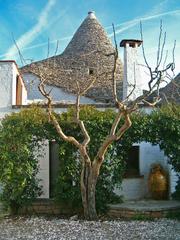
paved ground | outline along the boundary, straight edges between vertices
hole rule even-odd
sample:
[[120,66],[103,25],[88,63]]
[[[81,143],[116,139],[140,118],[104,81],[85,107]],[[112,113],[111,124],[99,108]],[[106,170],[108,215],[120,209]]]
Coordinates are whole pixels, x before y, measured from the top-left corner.
[[127,209],[136,211],[156,211],[167,210],[176,209],[180,209],[180,201],[170,200],[141,200],[137,201],[127,201],[120,204],[116,204],[110,205],[108,205],[114,208],[112,209]]
[[31,240],[29,239],[38,240],[62,240],[60,239],[69,240],[75,239],[80,240],[116,240],[120,239],[125,240],[165,240],[180,240],[180,222],[174,220],[170,220],[164,219],[152,221],[107,221],[89,222],[80,220],[75,221],[71,221],[67,220],[54,218],[50,219],[40,218],[34,217],[36,218],[19,218],[13,219],[9,218],[1,219],[0,222],[0,240]]

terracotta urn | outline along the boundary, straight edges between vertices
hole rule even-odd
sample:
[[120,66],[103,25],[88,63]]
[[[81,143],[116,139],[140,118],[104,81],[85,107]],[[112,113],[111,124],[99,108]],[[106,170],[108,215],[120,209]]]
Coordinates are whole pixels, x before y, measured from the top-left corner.
[[153,164],[151,168],[151,169],[148,181],[149,189],[152,199],[159,200],[164,200],[168,198],[168,180],[166,172],[164,170],[160,164]]

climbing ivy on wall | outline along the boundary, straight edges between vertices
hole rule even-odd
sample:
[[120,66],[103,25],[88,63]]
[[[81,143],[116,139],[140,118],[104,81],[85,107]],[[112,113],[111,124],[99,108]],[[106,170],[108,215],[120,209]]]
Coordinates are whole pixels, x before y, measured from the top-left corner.
[[[59,145],[59,156],[61,163],[54,193],[54,197],[59,201],[74,206],[81,206],[80,184],[79,182],[80,174],[80,161],[78,152],[72,145],[61,140],[58,136],[52,124],[48,122],[48,117],[45,111],[35,106],[31,108],[22,110],[18,113],[14,113],[5,117],[1,123],[0,132],[0,180],[3,190],[1,197],[4,202],[13,209],[28,204],[41,193],[40,181],[37,178],[37,172],[39,171],[37,159],[41,143],[43,139],[55,140]],[[121,185],[124,170],[125,166],[123,160],[127,155],[128,151],[134,142],[148,141],[154,144],[160,144],[160,148],[165,151],[170,160],[169,160],[175,170],[180,173],[179,145],[180,133],[179,117],[180,109],[178,106],[170,106],[158,110],[149,115],[142,113],[133,114],[132,119],[133,125],[121,139],[120,141],[113,144],[107,153],[105,162],[101,170],[100,176],[97,185],[96,197],[97,207],[98,211],[103,211],[107,209],[107,203],[119,200],[113,191],[115,185]],[[81,118],[84,122],[91,138],[91,142],[88,150],[92,158],[96,154],[98,147],[108,133],[111,125],[116,113],[113,110],[101,111],[91,107],[82,107],[80,114]],[[73,108],[67,112],[57,116],[66,134],[70,133],[80,140],[83,138],[80,130],[77,125],[73,122]]]
[[147,136],[146,140],[154,144],[159,144],[161,149],[164,150],[165,154],[169,157],[169,161],[172,165],[174,169],[176,172],[180,172],[180,106],[174,105],[167,105],[167,106],[152,112],[149,119],[147,129]]
[[[0,130],[0,183],[2,190],[1,199],[7,207],[9,207],[12,213],[17,213],[20,207],[30,204],[31,201],[41,194],[41,188],[38,180],[36,176],[38,172],[38,163],[37,159],[38,155],[38,150],[40,146],[39,142],[44,138],[44,134],[43,130],[40,126],[45,124],[46,120],[43,112],[39,109],[35,108],[32,110],[24,110],[19,113],[14,113],[11,115],[4,118],[1,123]],[[35,152],[36,150],[36,154],[32,154]]]
[[176,172],[178,176],[179,179],[176,186],[176,191],[173,195],[173,197],[180,200],[180,105],[172,105],[168,104],[157,111],[153,111],[149,119],[147,129],[147,136],[146,140],[149,141],[154,144],[159,144],[160,148],[164,151],[165,155],[168,156],[169,162],[172,166],[172,167]]

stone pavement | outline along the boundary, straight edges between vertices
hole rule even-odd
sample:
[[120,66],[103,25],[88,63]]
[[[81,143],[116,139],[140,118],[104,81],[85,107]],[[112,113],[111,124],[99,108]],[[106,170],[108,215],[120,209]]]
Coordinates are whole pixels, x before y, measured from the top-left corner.
[[156,219],[153,221],[143,221],[145,220],[135,221],[114,220],[112,221],[93,221],[71,220],[58,218],[32,217],[19,217],[15,218],[5,218],[0,221],[0,240],[61,240],[128,240],[179,240],[180,232],[180,222],[175,220],[165,219]]
[[140,200],[138,201],[127,201],[123,203],[119,204],[110,204],[109,206],[110,208],[109,215],[114,217],[132,217],[138,214],[142,214],[146,216],[155,217],[164,217],[169,213],[180,211],[180,201],[170,200]]
[[110,205],[111,207],[119,209],[119,208],[132,210],[139,211],[139,210],[146,211],[156,211],[172,209],[179,208],[180,210],[180,201],[170,200],[141,200],[137,201],[127,201],[123,203],[119,204]]

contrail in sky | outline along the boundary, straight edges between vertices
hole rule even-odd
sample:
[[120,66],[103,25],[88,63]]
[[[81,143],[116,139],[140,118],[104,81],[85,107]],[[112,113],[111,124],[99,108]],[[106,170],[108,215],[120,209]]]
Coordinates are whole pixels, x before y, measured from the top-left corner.
[[[120,27],[120,29],[118,30],[116,30],[116,35],[140,23],[140,21],[147,21],[161,17],[168,15],[173,15],[178,14],[178,15],[180,14],[180,10],[176,10],[174,11],[170,11],[162,13],[149,16],[141,17],[135,19],[130,21],[125,22],[121,24],[114,26],[116,27]],[[112,33],[107,36],[111,37],[113,36],[113,33]],[[112,26],[108,26],[106,29],[112,28]]]
[[[24,48],[36,38],[36,37],[44,27],[47,27],[48,23],[48,15],[53,6],[55,5],[56,1],[57,0],[49,0],[48,2],[42,11],[38,19],[38,20],[37,24],[33,26],[30,30],[25,33],[17,40],[17,44],[20,50]],[[17,49],[15,45],[13,44],[8,50],[6,54],[5,55],[6,59],[10,56],[15,56],[17,53]]]
[[[21,51],[22,50],[26,50],[41,47],[46,45],[47,47],[47,42],[45,42],[26,47],[37,35],[42,28],[43,28],[47,21],[48,14],[51,8],[55,3],[56,0],[49,0],[48,4],[46,6],[40,15],[38,23],[29,31],[17,40],[17,44]],[[173,11],[164,12],[162,13],[148,16],[140,17],[134,19],[114,26],[118,29],[116,29],[116,35],[117,35],[133,27],[138,24],[139,24],[140,21],[147,21],[165,16],[170,15],[178,15],[180,14],[180,10],[175,10]],[[5,55],[1,55],[0,57],[9,56],[13,56],[17,54],[17,50],[15,46],[13,45],[8,51]],[[72,36],[67,36],[69,37],[66,37],[55,40],[50,41],[50,43],[55,43],[58,41],[66,41],[72,38]],[[104,28],[107,30],[112,28],[112,26],[108,26]],[[107,35],[112,38],[113,34],[113,32]]]

